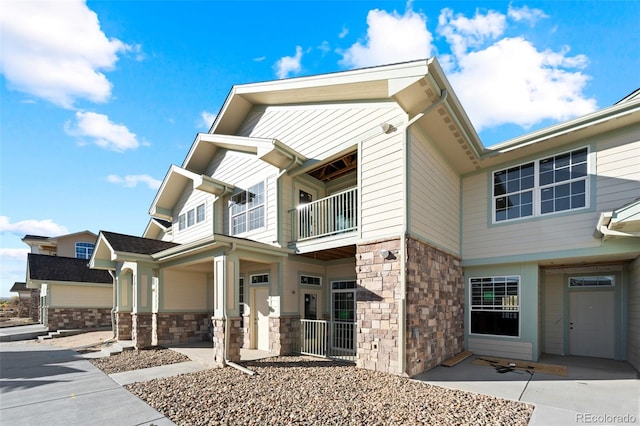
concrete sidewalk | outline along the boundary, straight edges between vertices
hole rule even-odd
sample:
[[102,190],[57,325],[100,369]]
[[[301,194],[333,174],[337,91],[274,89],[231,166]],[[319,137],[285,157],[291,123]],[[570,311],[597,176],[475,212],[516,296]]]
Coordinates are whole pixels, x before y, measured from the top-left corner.
[[32,325],[25,325],[6,327],[0,328],[0,342],[19,341],[33,339],[39,336],[48,334],[49,329],[41,324],[34,324]]
[[536,406],[528,426],[561,426],[581,424],[640,424],[640,382],[637,371],[627,362],[593,358],[543,355],[538,363],[567,365],[568,376],[560,376],[538,373],[531,374],[525,371],[513,371],[499,374],[494,367],[473,364],[476,355],[452,367],[437,367],[414,378],[435,385],[529,403]]
[[35,345],[29,342],[2,342],[0,348],[0,424],[13,426],[28,425],[111,425],[120,426],[149,425],[160,426],[175,424],[110,378],[75,351],[57,348],[49,345]]

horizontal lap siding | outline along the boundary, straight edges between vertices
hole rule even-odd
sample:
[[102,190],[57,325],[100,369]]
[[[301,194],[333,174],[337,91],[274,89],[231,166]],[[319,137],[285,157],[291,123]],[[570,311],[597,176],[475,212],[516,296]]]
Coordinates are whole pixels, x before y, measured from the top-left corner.
[[403,187],[404,172],[402,134],[396,132],[395,134],[379,136],[362,142],[361,165],[360,163],[362,181],[361,185],[362,191],[361,198],[362,222],[361,227],[363,240],[367,241],[400,234],[402,232],[404,204]]
[[592,142],[591,149],[596,151],[590,159],[595,162],[597,174],[591,193],[593,210],[586,210],[541,216],[514,222],[491,225],[491,188],[487,186],[490,179],[490,171],[463,178],[463,258],[469,259],[538,253],[589,248],[597,249],[602,246],[602,241],[593,237],[596,224],[601,212],[610,211],[634,200],[640,196],[640,148],[638,131],[617,133],[614,137],[602,137]]
[[[194,190],[189,182],[185,187],[174,208],[173,215],[173,223],[172,228],[173,242],[180,243],[186,243],[211,236],[213,232],[213,199],[212,195],[202,191]],[[189,210],[194,209],[194,222],[197,218],[197,214],[196,207],[204,203],[205,205],[205,220],[179,231],[179,215],[184,214],[186,215]]]
[[416,130],[412,130],[410,150],[409,194],[410,198],[409,215],[409,228],[411,232],[423,237],[455,254],[460,254],[460,178],[426,138]]
[[630,279],[629,278],[628,304],[627,355],[627,359],[636,369],[640,370],[640,256],[629,265]]
[[513,342],[473,337],[469,337],[469,345],[468,350],[478,355],[482,355],[499,357],[512,359],[533,360],[532,344],[527,342]]

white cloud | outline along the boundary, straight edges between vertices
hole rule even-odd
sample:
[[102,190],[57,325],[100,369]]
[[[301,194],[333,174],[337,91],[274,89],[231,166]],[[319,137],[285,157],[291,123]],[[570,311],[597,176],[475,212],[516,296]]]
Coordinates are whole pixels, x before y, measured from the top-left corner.
[[125,187],[131,188],[136,187],[139,183],[146,184],[149,189],[155,190],[159,189],[162,181],[155,179],[148,175],[128,175],[123,177],[116,175],[107,175],[107,181],[111,183],[120,184]]
[[341,31],[338,35],[339,38],[341,39],[345,37],[349,34],[349,31],[347,27],[343,27]]
[[533,26],[538,20],[543,19],[549,18],[549,16],[540,9],[532,9],[525,5],[519,8],[517,7],[513,7],[510,3],[509,5],[507,14],[511,18],[517,22],[524,21],[529,23]]
[[121,124],[116,124],[110,121],[108,116],[92,112],[84,112],[80,111],[76,113],[76,122],[74,126],[68,122],[65,127],[67,134],[81,138],[85,137],[93,139],[94,144],[106,149],[118,152],[122,152],[129,149],[134,149],[138,148],[140,144],[137,139],[135,134],[129,131],[127,127]]
[[118,54],[132,50],[139,52],[139,47],[131,47],[116,39],[109,39],[101,30],[97,15],[87,7],[83,0],[68,0],[64,1],[2,1],[3,12],[0,16],[0,37],[2,41],[2,52],[0,60],[0,70],[6,77],[9,87],[49,101],[65,108],[71,108],[76,99],[86,99],[93,102],[105,102],[110,98],[112,86],[103,72],[113,69],[118,59]]
[[6,297],[11,296],[17,296],[17,293],[10,292],[12,285],[16,282],[24,282],[26,275],[26,263],[29,249],[25,247],[26,248],[0,248],[0,265],[3,265],[0,269],[0,296]]
[[201,123],[202,127],[205,127],[208,131],[212,125],[217,115],[214,113],[209,112],[205,111],[201,111]]
[[67,227],[54,223],[51,219],[37,220],[32,219],[11,223],[9,217],[5,216],[0,216],[0,233],[4,232],[23,237],[28,234],[51,237],[63,235],[68,233]]
[[257,57],[253,59],[256,62],[261,62],[265,60],[266,58],[266,56],[260,56],[262,57]]
[[569,56],[569,48],[565,47],[561,51],[540,50],[523,36],[513,37],[502,37],[507,27],[506,15],[491,11],[484,15],[478,13],[471,19],[453,13],[450,9],[444,9],[440,15],[438,31],[450,43],[452,54],[440,57],[445,71],[472,122],[478,131],[486,128],[508,124],[516,124],[526,129],[545,120],[562,121],[594,111],[597,107],[595,100],[585,96],[583,92],[589,77],[582,72],[589,60],[583,55]]
[[288,77],[292,74],[296,74],[301,71],[302,47],[297,45],[295,56],[287,56],[283,57],[276,62],[275,66],[276,70],[276,74],[278,78],[283,79]]
[[433,38],[427,27],[427,18],[424,14],[414,12],[408,4],[406,12],[402,16],[395,11],[390,13],[377,9],[369,11],[367,18],[368,29],[365,39],[354,44],[349,48],[341,53],[344,57],[340,62],[344,66],[357,68],[426,58],[431,56],[433,48],[432,44]]

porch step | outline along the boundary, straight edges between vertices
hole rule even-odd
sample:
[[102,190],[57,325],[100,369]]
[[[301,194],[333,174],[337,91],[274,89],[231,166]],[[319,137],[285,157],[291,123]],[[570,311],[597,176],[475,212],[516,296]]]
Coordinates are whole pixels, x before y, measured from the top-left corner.
[[448,359],[441,363],[442,366],[448,367],[452,367],[473,355],[473,352],[469,351],[464,351]]
[[120,341],[114,342],[101,349],[101,356],[110,356],[114,354],[118,354],[126,350],[131,350],[136,349],[132,340]]
[[49,331],[48,334],[39,336],[37,337],[39,341],[49,340],[50,339],[71,336],[81,334],[86,332],[86,330],[78,329],[71,330],[65,330]]

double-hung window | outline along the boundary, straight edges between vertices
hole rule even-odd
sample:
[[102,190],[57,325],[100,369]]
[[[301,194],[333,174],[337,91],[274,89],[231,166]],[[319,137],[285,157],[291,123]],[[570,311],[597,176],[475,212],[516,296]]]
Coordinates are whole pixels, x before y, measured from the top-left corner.
[[265,223],[265,185],[263,181],[247,189],[232,195],[230,205],[231,229],[231,235],[237,235],[249,231],[264,227]]
[[493,216],[494,222],[499,222],[521,218],[543,215],[562,211],[578,209],[586,207],[588,202],[588,148],[584,147],[579,149],[497,171],[493,172]]
[[497,276],[495,277],[488,277],[470,278],[471,305],[470,322],[472,334],[507,336],[519,337],[520,289],[520,276]]

